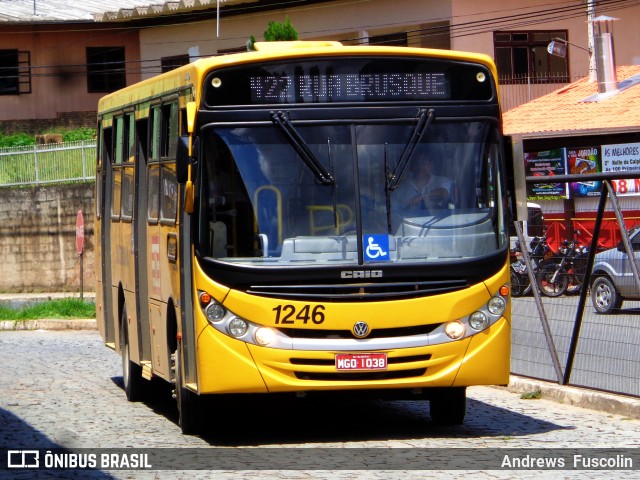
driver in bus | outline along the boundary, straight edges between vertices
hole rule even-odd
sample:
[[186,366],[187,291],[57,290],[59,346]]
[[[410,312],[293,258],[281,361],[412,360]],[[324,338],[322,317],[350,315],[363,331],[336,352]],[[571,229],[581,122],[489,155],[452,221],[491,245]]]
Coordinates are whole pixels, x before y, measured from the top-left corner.
[[434,161],[424,153],[420,153],[412,161],[407,172],[408,178],[401,182],[399,188],[399,204],[403,211],[410,216],[421,216],[430,213],[434,210],[450,208],[454,183],[447,177],[434,174]]

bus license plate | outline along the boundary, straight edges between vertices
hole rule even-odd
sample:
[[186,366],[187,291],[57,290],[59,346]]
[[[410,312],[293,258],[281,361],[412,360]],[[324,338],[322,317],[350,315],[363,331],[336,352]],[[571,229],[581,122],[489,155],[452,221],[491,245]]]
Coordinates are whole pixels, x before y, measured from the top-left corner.
[[387,369],[387,353],[365,353],[363,354],[335,354],[335,362],[336,370],[341,371],[360,371],[383,370]]

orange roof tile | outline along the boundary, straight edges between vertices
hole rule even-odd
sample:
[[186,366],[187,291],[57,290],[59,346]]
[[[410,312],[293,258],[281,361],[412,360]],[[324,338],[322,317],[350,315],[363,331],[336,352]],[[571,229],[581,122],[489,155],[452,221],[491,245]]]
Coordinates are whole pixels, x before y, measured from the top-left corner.
[[521,134],[527,136],[556,136],[572,134],[593,134],[630,131],[640,131],[640,65],[617,67],[618,91],[613,95],[602,97],[597,101],[583,101],[589,97],[598,93],[598,82],[590,82],[588,77],[563,87],[551,93],[503,113],[505,135]]

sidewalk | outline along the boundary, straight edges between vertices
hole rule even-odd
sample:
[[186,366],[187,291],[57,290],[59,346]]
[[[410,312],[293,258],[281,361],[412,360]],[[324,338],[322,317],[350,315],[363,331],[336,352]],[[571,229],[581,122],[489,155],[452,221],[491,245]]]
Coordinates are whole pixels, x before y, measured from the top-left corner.
[[[499,387],[518,394],[531,394],[539,391],[540,398],[555,401],[561,403],[623,416],[640,420],[640,398],[632,397],[583,388],[559,385],[555,383],[512,375],[508,387]],[[7,330],[97,330],[96,319],[77,319],[71,320],[49,319],[40,320],[14,321],[0,320],[0,331]],[[7,304],[15,308],[29,304],[55,299],[72,297],[79,298],[79,292],[62,293],[4,294],[0,294],[0,305]],[[95,292],[85,292],[82,297],[88,301],[95,301]]]

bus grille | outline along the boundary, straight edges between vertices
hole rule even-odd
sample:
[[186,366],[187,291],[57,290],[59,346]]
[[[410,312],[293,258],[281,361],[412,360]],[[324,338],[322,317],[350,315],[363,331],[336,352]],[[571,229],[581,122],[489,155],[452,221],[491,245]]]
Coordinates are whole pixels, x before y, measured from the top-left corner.
[[[353,339],[355,334],[350,330],[330,330],[308,329],[284,328],[278,328],[279,331],[291,338],[318,339]],[[367,337],[367,339],[386,338],[402,337],[418,335],[426,335],[438,328],[441,324],[437,323],[433,324],[404,327],[373,329]]]
[[387,299],[403,299],[447,293],[462,290],[469,286],[468,282],[462,278],[455,280],[419,281],[413,282],[409,281],[397,282],[339,284],[273,285],[252,285],[247,289],[247,293],[268,297],[340,302],[359,301],[379,301]]

